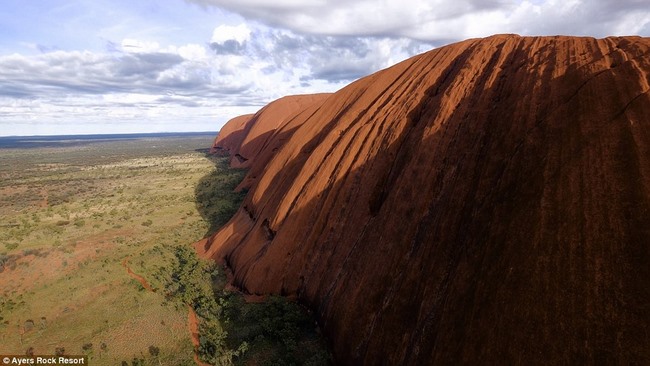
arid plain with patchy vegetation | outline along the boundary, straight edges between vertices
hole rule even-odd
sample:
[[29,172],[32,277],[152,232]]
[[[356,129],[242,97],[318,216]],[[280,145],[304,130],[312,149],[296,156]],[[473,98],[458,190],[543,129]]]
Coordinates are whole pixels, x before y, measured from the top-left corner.
[[[241,319],[247,331],[252,327],[240,311],[251,308],[250,315],[264,318],[266,310],[293,306],[283,301],[269,301],[270,305],[245,304],[237,295],[223,290],[223,272],[217,265],[199,260],[191,248],[192,243],[201,239],[227,221],[239,204],[244,194],[232,192],[245,172],[228,168],[225,159],[207,156],[202,148],[210,145],[213,134],[156,138],[120,139],[90,142],[66,141],[36,148],[27,146],[2,148],[0,159],[0,354],[87,354],[93,365],[159,365],[191,365],[202,362],[241,362],[261,350],[271,357],[268,349],[278,346],[263,342],[263,330],[258,329],[258,342],[252,341],[240,332],[230,331],[230,338],[224,336],[234,320]],[[296,306],[297,321],[314,331],[313,322]]]

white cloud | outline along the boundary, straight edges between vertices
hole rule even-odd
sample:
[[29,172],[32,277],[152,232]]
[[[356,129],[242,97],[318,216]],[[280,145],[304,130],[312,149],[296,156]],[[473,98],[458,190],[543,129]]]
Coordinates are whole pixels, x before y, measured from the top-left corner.
[[[376,70],[402,52],[389,52],[387,40],[368,41],[360,39],[310,38],[287,31],[279,31],[257,24],[246,25],[246,32],[232,32],[228,34],[243,41],[241,54],[225,54],[217,52],[208,44],[164,45],[154,42],[129,38],[103,52],[57,50],[33,55],[10,54],[0,56],[0,125],[12,126],[12,132],[3,127],[4,133],[21,134],[20,123],[66,124],[62,121],[80,121],[85,130],[91,130],[90,126],[116,125],[116,120],[140,124],[146,120],[148,129],[162,123],[168,132],[171,121],[181,121],[198,125],[212,121],[215,129],[234,115],[253,112],[272,100],[288,94],[333,91],[343,86],[348,80]],[[345,58],[345,67],[332,60],[331,56]],[[361,51],[353,51],[349,47],[362,47]],[[234,27],[239,31],[245,27]]]
[[216,43],[222,44],[228,41],[235,41],[242,44],[250,39],[251,31],[247,25],[243,23],[236,26],[222,25],[215,28],[212,35],[211,42]]
[[127,39],[122,40],[121,47],[125,52],[144,53],[153,52],[159,50],[160,46],[158,42],[145,41],[141,40],[133,39]]
[[126,0],[99,0],[81,4],[72,0],[61,0],[62,7],[40,7],[16,0],[8,0],[0,21],[6,29],[0,36],[0,134],[9,133],[7,126],[32,125],[39,121],[62,126],[74,119],[86,130],[92,124],[110,124],[125,132],[129,123],[150,126],[173,126],[174,121],[203,126],[214,123],[215,127],[235,115],[254,111],[271,100],[289,94],[335,91],[353,80],[440,45],[467,38],[485,36],[496,33],[543,34],[573,34],[598,36],[632,34],[650,35],[650,11],[646,0],[275,0],[179,0],[164,4]]
[[180,56],[187,60],[198,61],[202,61],[207,58],[207,54],[206,49],[202,45],[196,44],[190,44],[183,46],[179,47],[177,51]]
[[252,0],[235,2],[227,0],[186,0],[191,2],[230,10],[250,19],[255,19],[270,25],[282,27],[303,34],[359,36],[404,37],[440,43],[460,40],[471,37],[486,36],[496,33],[518,33],[524,35],[564,34],[602,36],[613,34],[637,34],[647,32],[650,12],[647,0],[552,0],[540,1],[492,0],[488,1],[472,0],[414,0],[406,2],[402,0],[368,0],[348,1],[338,0],[304,1]]

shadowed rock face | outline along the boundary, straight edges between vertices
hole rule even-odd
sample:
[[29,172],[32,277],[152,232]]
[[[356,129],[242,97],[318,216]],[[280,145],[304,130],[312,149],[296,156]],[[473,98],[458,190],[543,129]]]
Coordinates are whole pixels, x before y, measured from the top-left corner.
[[350,365],[495,364],[650,364],[650,48],[649,38],[630,37],[601,39],[562,37],[528,38],[508,35],[466,41],[431,51],[359,80],[329,97],[293,121],[295,128],[270,160],[253,162],[249,176],[250,193],[236,216],[198,250],[213,258],[224,261],[234,270],[234,284],[251,293],[293,295],[314,310],[332,344],[337,362]]

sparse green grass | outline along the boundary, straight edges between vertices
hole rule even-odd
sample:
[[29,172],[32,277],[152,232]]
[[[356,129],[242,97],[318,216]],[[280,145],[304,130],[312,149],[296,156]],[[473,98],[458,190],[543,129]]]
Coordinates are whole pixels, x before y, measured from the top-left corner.
[[[53,354],[64,351],[68,354],[87,354],[94,365],[194,365],[192,344],[189,335],[187,304],[192,305],[199,317],[201,359],[216,365],[243,364],[274,365],[327,365],[330,359],[313,321],[302,308],[282,298],[271,298],[267,303],[246,303],[241,295],[224,290],[225,278],[221,269],[213,263],[199,260],[190,245],[216,230],[232,216],[245,194],[232,192],[244,175],[244,171],[229,169],[225,158],[208,158],[192,149],[208,145],[210,141],[178,141],[172,140],[147,144],[122,141],[64,148],[28,149],[0,149],[0,218],[0,311],[0,354]],[[154,291],[149,291],[127,273],[125,263],[136,273],[144,277]]]
[[[0,150],[0,244],[0,298],[0,354],[23,354],[30,346],[36,354],[54,354],[56,348],[63,348],[70,354],[88,353],[94,365],[115,365],[137,357],[165,365],[191,365],[193,351],[187,327],[187,311],[164,306],[165,300],[161,294],[142,291],[142,286],[129,277],[121,262],[126,258],[138,274],[139,260],[148,261],[143,255],[156,245],[188,245],[204,236],[210,227],[198,213],[194,197],[196,183],[216,168],[215,164],[193,149],[209,145],[209,140],[193,140],[193,147],[179,148],[179,141],[156,141],[157,150],[141,142],[120,142],[70,148],[24,149]],[[152,346],[159,350],[155,357],[148,352]],[[82,349],[90,343],[97,347]]]

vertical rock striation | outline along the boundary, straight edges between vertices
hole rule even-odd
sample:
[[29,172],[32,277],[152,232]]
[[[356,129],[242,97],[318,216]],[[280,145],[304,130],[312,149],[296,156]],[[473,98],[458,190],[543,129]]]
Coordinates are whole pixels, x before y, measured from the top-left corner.
[[221,151],[231,154],[231,167],[249,168],[258,155],[262,154],[260,165],[264,165],[278,146],[268,148],[269,144],[280,145],[295,126],[296,117],[309,106],[325,99],[329,94],[323,93],[321,94],[311,94],[287,96],[271,102],[255,114],[243,115],[232,119],[226,123],[215,140],[211,149],[213,153]]
[[252,161],[246,186],[251,188],[238,214],[199,250],[213,258],[224,261],[234,270],[234,284],[249,292],[293,295],[315,311],[332,344],[337,363],[353,365],[542,364],[650,364],[650,39],[635,37],[588,38],[499,36],[470,40],[436,49],[359,80],[294,115],[280,145],[259,144],[253,155],[273,154]]

